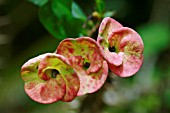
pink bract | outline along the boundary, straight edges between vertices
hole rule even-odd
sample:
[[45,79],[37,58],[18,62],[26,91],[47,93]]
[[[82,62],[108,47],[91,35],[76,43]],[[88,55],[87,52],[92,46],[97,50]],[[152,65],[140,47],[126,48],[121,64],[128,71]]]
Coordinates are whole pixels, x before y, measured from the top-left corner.
[[78,74],[80,81],[80,87],[79,91],[77,95],[79,96],[88,93],[92,93],[98,90],[104,83],[107,77],[108,71],[108,66],[102,55],[100,46],[92,39],[88,37],[79,37],[81,38],[74,39],[70,38],[66,39],[61,42],[60,43],[57,49],[56,53],[65,56],[69,61],[71,65],[75,70]]
[[[70,65],[70,64],[67,59],[63,56],[56,54],[51,54],[53,55],[48,55],[40,62],[39,67],[38,74],[41,79],[44,79],[44,77],[47,82],[49,77],[50,77],[49,81],[50,80],[56,80],[56,83],[61,83],[61,85],[65,84],[65,88],[62,87],[59,87],[65,89],[65,93],[63,97],[62,96],[61,101],[63,101],[67,102],[71,101],[76,97],[79,90],[80,82],[77,74]],[[51,78],[51,75],[53,72],[51,71],[57,71],[60,73],[56,75],[58,76],[55,78]],[[47,91],[48,95],[52,95],[48,92]],[[64,83],[62,83],[62,78],[64,81]],[[59,93],[57,90],[56,93],[57,91],[59,95]],[[58,77],[59,75],[59,78],[56,78]],[[61,75],[61,79],[60,77]],[[58,85],[60,86],[60,84]]]
[[[65,57],[52,53],[47,53],[34,58],[28,61],[22,66],[21,73],[22,77],[25,82],[25,86],[24,87],[27,94],[30,98],[37,102],[46,104],[55,102],[59,100],[64,101],[70,101],[75,98],[79,89],[79,79],[77,75],[74,70],[73,70],[69,64],[69,63]],[[55,73],[51,71],[56,70],[60,73]],[[74,87],[70,86],[71,83],[75,84],[74,85]],[[55,64],[59,64],[56,66],[52,65],[53,63]],[[64,71],[59,70],[62,68]],[[52,77],[52,73],[53,75],[55,77]],[[71,95],[70,92],[70,88],[71,90]],[[69,79],[69,83],[68,81]]]
[[108,40],[108,36],[114,31],[122,27],[123,27],[120,23],[113,19],[109,17],[107,17],[103,19],[99,27],[99,32],[97,40],[97,42],[101,42],[99,41],[103,40],[107,41]]
[[143,55],[142,55],[144,47],[143,44],[143,42],[140,36],[137,32],[130,28],[121,26],[121,24],[120,24],[115,20],[111,18],[107,17],[102,22],[99,28],[99,34],[97,40],[98,44],[100,44],[103,49],[103,53],[104,57],[108,63],[109,65],[110,70],[114,72],[116,74],[122,77],[128,77],[134,75],[140,68],[143,62]]
[[99,33],[97,38],[97,42],[103,49],[103,55],[107,61],[108,62],[113,65],[120,66],[118,65],[122,64],[123,58],[122,59],[122,54],[121,52],[119,53],[112,52],[112,54],[109,50],[109,45],[108,38],[110,34],[111,36],[111,33],[118,29],[123,27],[120,23],[113,19],[108,17],[107,17],[105,18],[104,18],[100,25],[99,29]]

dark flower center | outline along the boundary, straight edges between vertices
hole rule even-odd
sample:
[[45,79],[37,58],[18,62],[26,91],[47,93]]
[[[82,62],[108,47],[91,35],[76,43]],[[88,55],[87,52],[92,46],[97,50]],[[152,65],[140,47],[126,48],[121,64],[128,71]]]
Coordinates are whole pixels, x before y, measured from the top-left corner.
[[86,71],[90,66],[90,63],[88,62],[84,62],[83,67]]
[[59,73],[59,71],[54,69],[53,68],[51,76],[52,78],[56,78]]
[[116,50],[115,46],[111,47],[109,47],[109,51],[111,52],[115,52]]

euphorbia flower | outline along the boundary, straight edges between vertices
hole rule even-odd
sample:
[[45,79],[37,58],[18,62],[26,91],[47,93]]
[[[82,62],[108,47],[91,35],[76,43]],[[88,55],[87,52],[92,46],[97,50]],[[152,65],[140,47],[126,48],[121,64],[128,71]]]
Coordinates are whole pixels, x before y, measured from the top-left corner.
[[80,81],[80,87],[79,91],[77,95],[79,96],[88,93],[92,93],[98,90],[104,83],[107,77],[108,73],[108,67],[107,63],[104,59],[101,53],[101,49],[99,45],[92,39],[88,37],[81,37],[76,39],[70,38],[66,39],[61,42],[60,43],[57,49],[56,53],[65,56],[69,61],[71,65],[76,71],[78,74]]
[[101,45],[103,49],[103,53],[104,57],[108,63],[110,69],[116,74],[122,77],[127,77],[131,76],[137,72],[140,68],[142,64],[143,60],[143,54],[142,56],[143,50],[143,42],[139,34],[132,29],[130,28],[124,27],[119,23],[115,20],[111,18],[107,17],[108,18],[104,18],[99,28],[99,34],[97,40],[97,42]]
[[73,70],[68,61],[66,58],[60,55],[58,55],[54,53],[47,53],[34,58],[28,61],[22,66],[21,73],[22,77],[25,82],[25,87],[24,85],[25,90],[29,97],[33,99],[35,101],[46,104],[55,102],[59,100],[64,101],[70,101],[74,99],[77,95],[79,89],[79,85],[80,85],[79,79],[75,71]]

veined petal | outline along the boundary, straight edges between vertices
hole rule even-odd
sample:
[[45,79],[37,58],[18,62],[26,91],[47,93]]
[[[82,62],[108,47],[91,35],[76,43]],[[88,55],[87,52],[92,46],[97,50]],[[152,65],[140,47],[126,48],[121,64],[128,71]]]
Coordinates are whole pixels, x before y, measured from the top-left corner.
[[[58,77],[63,79],[64,82],[62,83],[64,84],[66,88],[65,89],[65,93],[61,99],[61,101],[65,101],[66,102],[71,101],[76,97],[79,90],[80,82],[76,72],[74,70],[70,65],[70,64],[66,58],[64,56],[56,54],[50,54],[52,55],[47,55],[40,63],[38,73],[40,78],[43,79],[44,79],[44,77],[46,81],[52,80],[56,80],[56,83],[60,83],[61,82],[60,80],[62,79],[58,79]],[[46,78],[50,78],[48,79],[46,79]],[[50,93],[49,94],[50,96]]]
[[51,103],[55,102],[59,100],[63,97],[65,93],[66,87],[65,83],[62,77],[60,76],[56,79],[49,79],[48,81],[42,80],[44,79],[39,78],[38,73],[39,65],[42,60],[48,55],[50,55],[53,53],[47,53],[42,55],[41,55],[37,57],[31,59],[24,64],[21,69],[21,75],[24,81],[25,81],[25,85],[24,87],[25,91],[30,98],[37,102],[45,104],[50,103]]
[[130,28],[124,27],[115,31],[110,35],[109,40],[110,45],[116,41],[116,44],[113,46],[116,46],[118,53],[118,55],[121,51],[123,54],[122,56],[123,60],[122,64],[118,66],[114,65],[109,62],[109,68],[116,74],[122,77],[126,77],[131,76],[137,72],[140,68],[143,62],[143,55],[142,55],[144,47],[143,44],[143,42],[140,36],[137,32]]
[[79,37],[81,38],[74,39],[70,38],[66,39],[61,42],[60,43],[56,51],[57,54],[60,54],[68,58],[71,65],[76,71],[78,74],[80,81],[80,87],[79,91],[77,95],[82,95],[87,93],[91,93],[97,91],[104,83],[107,77],[108,72],[108,68],[107,64],[104,60],[102,55],[101,48],[94,40],[88,37]]

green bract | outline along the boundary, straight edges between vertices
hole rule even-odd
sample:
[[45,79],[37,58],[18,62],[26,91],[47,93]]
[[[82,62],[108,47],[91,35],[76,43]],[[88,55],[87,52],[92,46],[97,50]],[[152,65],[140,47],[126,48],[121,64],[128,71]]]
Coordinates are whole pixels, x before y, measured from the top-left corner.
[[108,71],[108,66],[102,55],[100,46],[92,39],[88,37],[79,37],[81,38],[74,39],[70,38],[66,39],[61,42],[60,43],[57,49],[56,53],[65,56],[69,61],[71,65],[75,70],[78,74],[80,81],[80,87],[79,91],[77,95],[82,95],[88,93],[92,93],[98,90],[104,83],[107,77]]
[[76,73],[69,64],[69,63],[65,57],[52,53],[47,53],[34,58],[28,61],[22,66],[21,73],[22,77],[25,82],[25,90],[29,97],[31,98],[35,101],[46,104],[55,102],[59,100],[64,101],[70,101],[74,99],[77,95],[78,89],[79,91],[79,86],[80,84],[79,79]]

